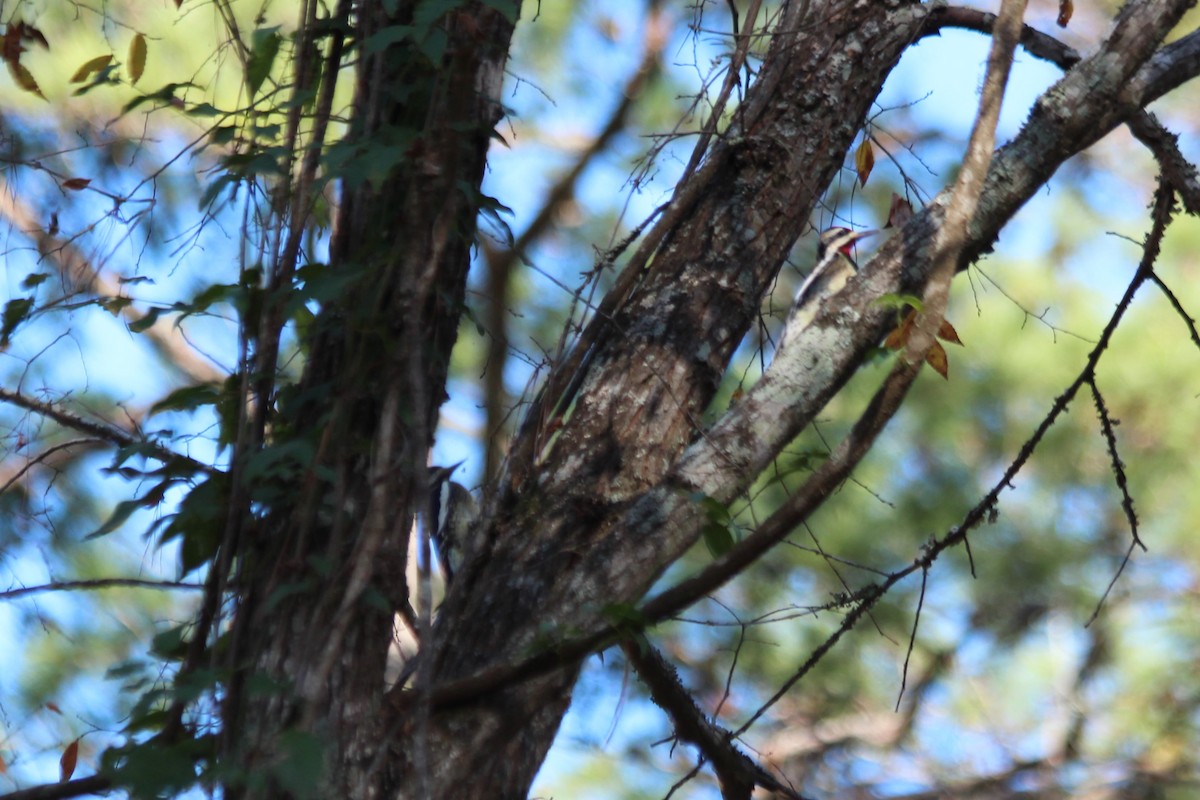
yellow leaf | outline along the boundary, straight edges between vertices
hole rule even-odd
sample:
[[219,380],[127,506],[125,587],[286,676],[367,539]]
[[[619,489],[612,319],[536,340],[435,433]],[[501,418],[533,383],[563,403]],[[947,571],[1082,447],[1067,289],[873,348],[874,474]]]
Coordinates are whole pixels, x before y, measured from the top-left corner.
[[106,67],[114,57],[110,54],[95,57],[82,64],[73,74],[69,80],[70,83],[80,83],[84,81],[92,74]]
[[870,140],[865,135],[855,153],[855,166],[860,185],[864,186],[873,168],[875,161],[873,150]]
[[964,346],[955,329],[948,320],[943,319],[937,333],[938,338],[948,342]]
[[79,743],[79,739],[75,739],[66,749],[60,759],[60,782],[65,782],[71,778],[75,769],[77,763]]
[[932,345],[926,356],[926,362],[945,379],[948,380],[948,357],[946,351],[936,340]]
[[132,83],[136,83],[142,75],[144,70],[147,54],[147,47],[145,37],[138,32],[133,39],[130,45],[128,59],[129,63],[128,66],[130,78]]
[[18,86],[28,92],[32,93],[46,101],[45,95],[41,91],[35,79],[26,67],[18,62],[9,60],[8,65],[9,71]]

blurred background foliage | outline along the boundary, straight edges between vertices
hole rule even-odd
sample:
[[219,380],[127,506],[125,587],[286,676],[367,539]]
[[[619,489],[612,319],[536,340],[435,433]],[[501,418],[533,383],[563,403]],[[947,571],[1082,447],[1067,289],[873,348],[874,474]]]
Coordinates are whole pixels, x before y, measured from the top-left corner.
[[[1084,391],[1002,497],[996,518],[935,565],[924,588],[915,576],[902,584],[742,737],[743,744],[811,795],[916,797],[940,787],[965,798],[984,777],[1006,776],[1035,796],[1188,797],[1200,748],[1196,526],[1200,516],[1200,351],[1161,291],[1145,286],[1097,369],[1148,550],[1121,566],[1132,541],[1095,409]],[[127,297],[140,312],[234,282],[254,247],[242,234],[270,178],[253,175],[202,203],[232,151],[270,144],[269,118],[246,111],[243,74],[220,9],[234,18],[245,42],[277,25],[284,44],[265,87],[285,86],[295,3],[29,3],[4,12],[38,27],[52,45],[23,59],[47,100],[2,81],[4,300],[33,296],[37,309],[0,356],[3,385],[154,436],[199,459],[221,463],[214,416],[206,411],[148,414],[153,402],[201,377],[177,366],[182,347],[219,374],[236,364],[237,314],[228,303],[134,332],[110,301]],[[1137,264],[1155,166],[1124,129],[1069,163],[1002,234],[995,252],[957,279],[949,314],[966,347],[951,347],[948,382],[927,370],[869,458],[804,529],[714,596],[652,633],[705,710],[735,729],[768,700],[841,622],[835,599],[917,558],[925,541],[950,529],[990,489],[1080,368]],[[509,67],[508,117],[484,189],[513,211],[505,220],[517,238],[543,208],[548,190],[587,152],[660,30],[662,45],[625,121],[550,211],[552,223],[518,258],[508,280],[504,360],[490,350],[488,269],[508,245],[504,230],[483,227],[437,452],[444,463],[466,458],[475,485],[485,480],[481,447],[520,417],[522,393],[556,351],[565,324],[586,312],[570,295],[602,254],[669,196],[702,123],[728,63],[730,19],[725,3],[526,3]],[[0,679],[0,791],[55,779],[62,748],[82,734],[81,765],[120,740],[121,721],[146,685],[105,675],[116,666],[152,685],[171,674],[151,653],[152,638],[189,618],[191,592],[119,588],[26,595],[0,603],[0,641],[8,642]],[[173,489],[158,510],[135,513],[115,535],[89,540],[119,502],[149,489],[110,471],[111,455],[83,442],[29,466],[37,455],[79,437],[20,409],[1,405],[0,590],[113,576],[178,580],[178,552],[144,534],[182,495]],[[968,129],[987,42],[977,34],[946,34],[906,54],[864,134],[874,138],[877,167],[865,186],[856,185],[851,154],[814,225],[882,225],[893,191],[919,206],[951,178]],[[534,791],[538,797],[663,797],[695,764],[695,753],[670,743],[670,727],[615,650],[589,659],[571,712]],[[853,380],[734,511],[735,525],[747,531],[777,506],[850,426],[890,363],[884,353]],[[762,371],[795,287],[812,261],[815,236],[801,240],[727,377],[713,417]],[[1194,316],[1200,308],[1200,225],[1183,219],[1172,225],[1157,272]],[[1053,28],[1056,2],[1032,2],[1027,22],[1082,49],[1102,36],[1115,2],[1081,4],[1068,31]],[[1011,136],[1055,71],[1022,56],[999,133]],[[64,276],[54,256],[38,256],[34,228],[72,244],[108,282],[108,295]],[[1155,108],[1196,158],[1195,91],[1184,88]],[[113,53],[113,81],[76,96],[68,79],[87,58]],[[486,374],[501,371],[506,418],[488,420]],[[139,32],[149,42],[145,74],[131,83],[127,48]],[[712,559],[702,544],[663,577],[664,586]],[[719,797],[714,780],[704,772],[675,796]],[[213,143],[216,126],[233,126],[244,139]],[[311,258],[319,258],[328,228],[313,230]],[[91,179],[83,191],[62,188],[71,176]],[[51,277],[32,289],[22,283],[38,272]]]

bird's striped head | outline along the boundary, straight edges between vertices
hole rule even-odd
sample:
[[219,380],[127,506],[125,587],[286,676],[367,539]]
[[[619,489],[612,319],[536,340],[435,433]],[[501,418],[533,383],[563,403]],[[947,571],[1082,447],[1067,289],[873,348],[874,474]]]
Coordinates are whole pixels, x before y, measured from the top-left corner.
[[819,235],[818,260],[820,261],[830,254],[837,251],[849,257],[854,244],[861,239],[873,235],[879,231],[873,230],[854,231],[844,227],[837,226],[826,229]]

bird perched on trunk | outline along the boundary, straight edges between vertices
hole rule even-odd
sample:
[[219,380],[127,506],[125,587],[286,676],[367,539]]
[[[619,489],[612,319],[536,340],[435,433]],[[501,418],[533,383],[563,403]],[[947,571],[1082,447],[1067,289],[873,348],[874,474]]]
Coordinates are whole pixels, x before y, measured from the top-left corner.
[[839,291],[857,270],[857,265],[851,254],[854,244],[860,239],[875,234],[876,230],[855,231],[842,227],[832,227],[820,233],[817,262],[797,291],[792,310],[788,318],[783,341],[789,331],[794,332],[803,329],[812,321],[824,300]]
[[474,523],[478,513],[478,506],[474,498],[464,486],[450,479],[451,474],[459,467],[460,463],[445,467],[430,467],[428,479],[428,508],[425,515],[425,524],[434,543],[446,582],[453,580],[454,574],[462,565],[465,556],[472,544],[471,540]]

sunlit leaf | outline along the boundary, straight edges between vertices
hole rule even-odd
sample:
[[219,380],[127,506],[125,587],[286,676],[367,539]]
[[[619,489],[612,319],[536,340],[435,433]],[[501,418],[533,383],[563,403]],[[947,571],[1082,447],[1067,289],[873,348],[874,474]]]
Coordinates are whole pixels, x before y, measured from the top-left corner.
[[872,143],[868,137],[864,136],[859,146],[856,150],[854,159],[856,172],[860,185],[864,186],[874,166],[875,162]]
[[113,56],[110,54],[95,57],[83,63],[72,75],[69,80],[70,83],[81,83],[94,73],[102,69],[111,62]]
[[144,71],[147,55],[147,46],[145,38],[142,34],[138,33],[134,37],[130,45],[128,59],[128,66],[130,78],[132,83],[136,83],[141,77]]

